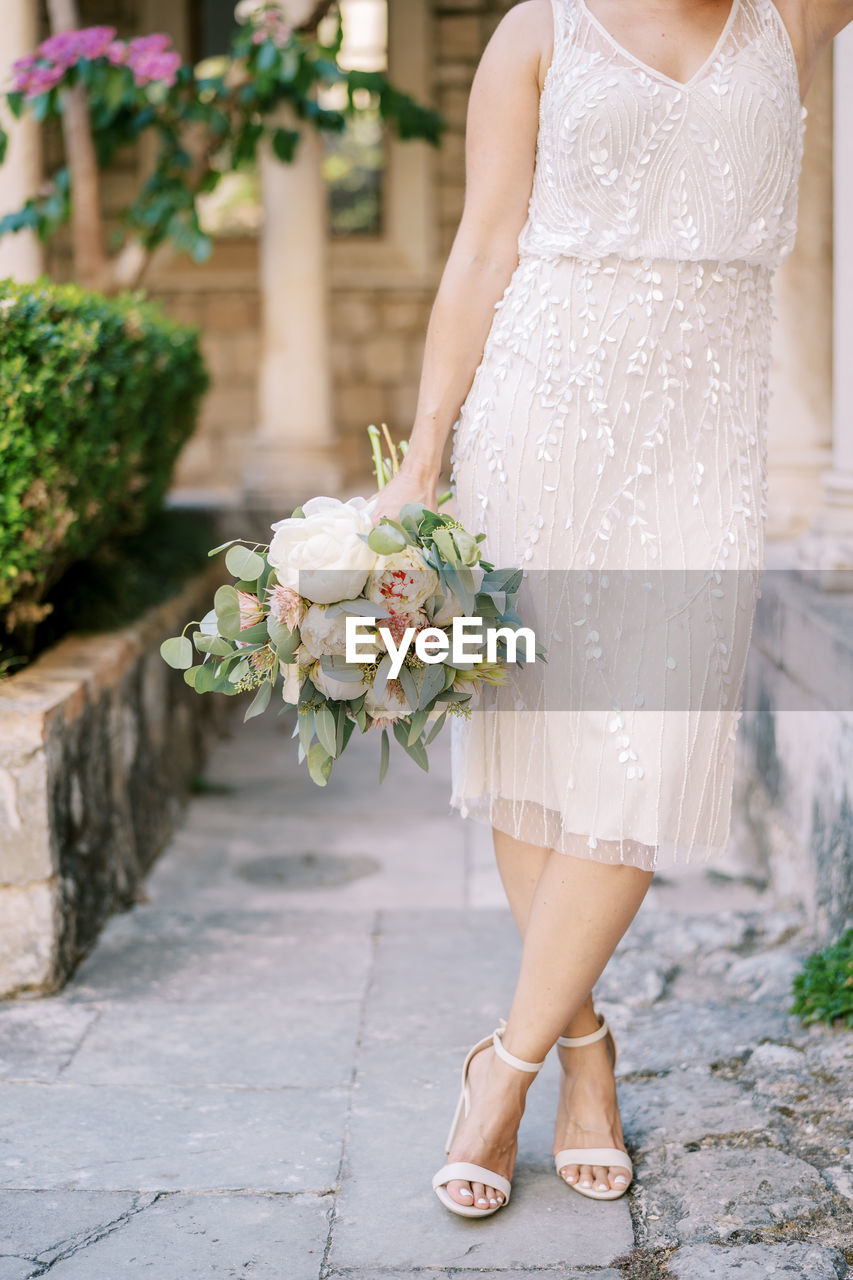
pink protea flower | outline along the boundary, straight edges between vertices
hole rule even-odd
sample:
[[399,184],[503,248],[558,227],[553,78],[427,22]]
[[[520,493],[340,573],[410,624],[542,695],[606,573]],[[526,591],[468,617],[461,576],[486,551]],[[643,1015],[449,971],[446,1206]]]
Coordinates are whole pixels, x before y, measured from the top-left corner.
[[269,606],[271,614],[280,625],[291,631],[299,627],[305,614],[305,602],[296,591],[289,587],[279,584],[272,588],[268,595]]
[[237,590],[241,623],[241,632],[263,621],[265,615],[259,599],[255,594]]
[[266,673],[272,670],[277,664],[278,660],[275,651],[269,646],[265,646],[264,648],[256,651],[249,656],[249,663],[256,672],[261,673]]

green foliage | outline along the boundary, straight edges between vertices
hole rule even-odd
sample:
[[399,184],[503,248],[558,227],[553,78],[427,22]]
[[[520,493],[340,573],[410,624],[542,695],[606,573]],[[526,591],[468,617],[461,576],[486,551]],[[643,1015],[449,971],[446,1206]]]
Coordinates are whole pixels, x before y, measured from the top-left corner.
[[[284,164],[294,160],[302,127],[309,126],[323,133],[341,134],[349,120],[372,110],[404,140],[422,138],[437,146],[445,126],[440,115],[393,86],[382,72],[346,71],[339,66],[340,26],[329,44],[320,43],[315,35],[296,30],[282,47],[270,37],[255,44],[251,24],[236,32],[230,53],[212,74],[207,64],[180,67],[174,84],[137,85],[128,66],[111,64],[106,57],[84,58],[69,66],[54,88],[30,98],[13,91],[6,100],[14,115],[30,112],[39,123],[62,117],[63,89],[78,83],[86,89],[98,162],[103,167],[110,165],[121,150],[136,143],[144,134],[153,135],[155,158],[151,172],[136,195],[119,214],[119,240],[129,232],[150,250],[167,241],[199,262],[209,257],[213,244],[200,225],[197,199],[216,188],[222,176],[253,163],[263,140],[268,140],[274,155]],[[0,219],[0,235],[28,228],[47,240],[70,215],[70,186],[67,168],[61,167],[46,191]],[[344,87],[345,105],[339,111],[321,107],[317,93],[336,84]],[[280,109],[289,109],[294,128],[281,127]],[[0,130],[0,164],[6,137]]]
[[199,398],[208,383],[194,330],[170,322],[156,307],[131,294],[112,300],[69,286],[56,286],[44,280],[29,286],[0,281],[0,467],[4,479],[0,495],[0,634],[18,634],[30,648],[33,627],[45,615],[44,596],[74,562],[87,558],[104,541],[141,531],[160,507],[178,454],[194,427]]
[[838,1019],[848,1027],[853,1027],[853,928],[849,928],[834,944],[807,958],[800,973],[795,976],[793,984],[794,1002],[790,1009],[806,1024],[821,1021],[831,1025]]

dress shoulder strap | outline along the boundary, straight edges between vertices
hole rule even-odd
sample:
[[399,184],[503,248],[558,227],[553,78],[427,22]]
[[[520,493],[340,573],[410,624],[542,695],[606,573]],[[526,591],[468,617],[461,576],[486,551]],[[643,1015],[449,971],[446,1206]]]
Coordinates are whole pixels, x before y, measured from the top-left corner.
[[555,62],[565,54],[574,34],[578,19],[578,0],[551,0],[551,4],[554,27],[554,42],[553,61]]

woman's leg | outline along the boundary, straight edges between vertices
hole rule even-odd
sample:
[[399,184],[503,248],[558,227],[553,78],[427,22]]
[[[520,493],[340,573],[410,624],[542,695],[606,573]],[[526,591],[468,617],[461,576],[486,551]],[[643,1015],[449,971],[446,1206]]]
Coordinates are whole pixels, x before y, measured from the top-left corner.
[[[498,860],[511,905],[524,939],[522,965],[503,1040],[509,1052],[533,1062],[542,1059],[562,1033],[582,1034],[596,1027],[589,998],[593,986],[641,903],[653,875],[633,867],[606,864],[514,842],[515,850],[496,832]],[[511,1177],[517,1147],[516,1136],[531,1078],[522,1076],[498,1060],[492,1050],[485,1050],[471,1062],[471,1111],[450,1154],[450,1160],[471,1160]],[[585,1113],[599,1108],[594,1118],[600,1120],[599,1088],[590,1088],[594,1075],[586,1063],[568,1064],[572,1107],[582,1102]],[[460,1203],[493,1203],[502,1197],[492,1188],[452,1181],[447,1192]],[[594,1137],[575,1142],[570,1131],[566,1145],[600,1145],[617,1126],[609,1122],[606,1130],[594,1129]],[[601,1076],[599,1044],[582,1051],[564,1051],[569,1054],[587,1053]],[[580,1175],[610,1185],[607,1170],[583,1170]],[[605,1076],[613,1085],[609,1063]]]

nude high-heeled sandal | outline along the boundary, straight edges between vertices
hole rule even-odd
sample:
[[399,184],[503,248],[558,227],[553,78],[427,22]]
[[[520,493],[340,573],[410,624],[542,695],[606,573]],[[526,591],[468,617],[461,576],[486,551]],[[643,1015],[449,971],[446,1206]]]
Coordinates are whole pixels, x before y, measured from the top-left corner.
[[[511,1184],[509,1180],[481,1166],[468,1162],[453,1162],[444,1165],[433,1177],[432,1186],[441,1203],[449,1210],[457,1215],[477,1218],[489,1216],[509,1202],[511,1191]],[[532,1063],[519,1059],[507,1051],[502,1043],[502,1028],[497,1028],[493,1034],[477,1043],[469,1052],[463,1064],[460,1095],[445,1147],[445,1152],[449,1153],[452,1148],[459,1125],[470,1112],[470,1089],[468,1077],[470,1063],[477,1054],[491,1045],[500,1059],[517,1070],[537,1074],[545,1062]],[[468,1205],[459,1204],[452,1199],[446,1189],[447,1183],[454,1180],[475,1181],[499,1190],[504,1196],[503,1203],[490,1208],[478,1208],[474,1204]]]
[[[580,1194],[597,1200],[611,1200],[622,1197],[627,1190],[633,1176],[633,1166],[630,1158],[626,1152],[615,1148],[588,1148],[584,1149],[565,1149],[557,1152],[554,1158],[557,1175],[563,1183]],[[586,1188],[574,1183],[567,1183],[560,1172],[568,1165],[582,1165],[627,1168],[629,1176],[625,1186],[601,1191],[594,1188]],[[617,1049],[614,1037],[603,1015],[597,1032],[580,1037],[558,1037],[557,1044],[562,1047],[579,1048],[609,1037],[612,1053],[612,1064],[615,1070],[617,1058]]]

